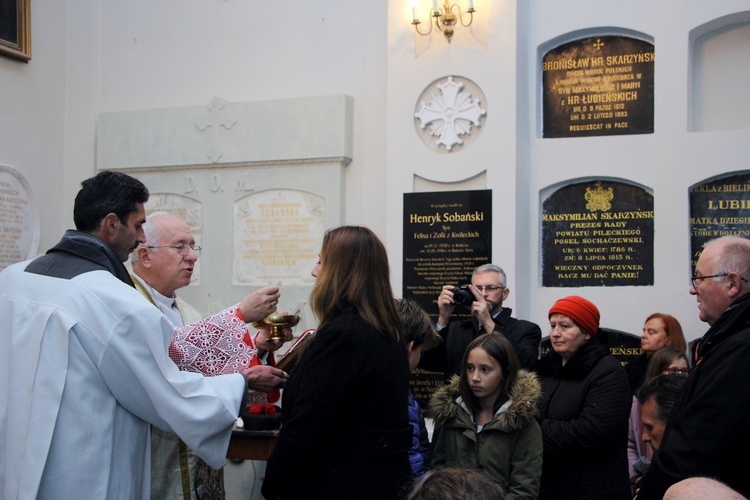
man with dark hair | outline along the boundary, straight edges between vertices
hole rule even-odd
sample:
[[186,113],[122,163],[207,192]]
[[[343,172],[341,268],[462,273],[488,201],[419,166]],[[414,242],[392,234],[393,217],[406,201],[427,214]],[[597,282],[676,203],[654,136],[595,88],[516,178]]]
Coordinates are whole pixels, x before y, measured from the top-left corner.
[[507,286],[506,274],[501,267],[491,264],[485,264],[474,269],[468,291],[471,295],[464,302],[464,306],[469,310],[471,317],[463,320],[459,319],[449,321],[457,303],[456,294],[466,293],[466,290],[459,290],[453,285],[444,285],[437,300],[439,311],[437,330],[445,341],[442,348],[434,350],[429,359],[429,369],[437,368],[434,364],[444,364],[446,381],[459,372],[465,350],[474,338],[484,333],[497,333],[505,336],[514,347],[523,368],[530,370],[538,359],[541,331],[539,326],[531,322],[511,317],[512,309],[503,306],[503,302],[508,298],[510,290]]
[[128,216],[137,211],[137,205],[146,203],[150,195],[146,187],[136,179],[116,171],[103,171],[96,176],[82,181],[82,188],[77,195],[74,204],[74,222],[78,231],[92,233],[98,230],[100,223],[109,213],[113,213],[122,224],[126,224]]
[[198,374],[179,371],[167,355],[167,347],[175,332],[167,319],[136,290],[122,262],[139,242],[143,242],[144,204],[149,192],[138,180],[118,172],[103,172],[83,183],[74,210],[79,230],[68,230],[60,242],[41,258],[7,267],[0,275],[0,330],[4,336],[0,359],[0,498],[146,498],[150,496],[149,472],[150,451],[149,424],[176,432],[206,463],[219,468],[224,462],[231,432],[248,385],[264,392],[283,386],[286,373],[263,365],[239,373],[208,378]]
[[675,401],[686,381],[687,376],[676,374],[664,374],[656,377],[640,387],[637,393],[637,398],[641,405],[641,413],[643,428],[642,441],[648,443],[655,450],[659,449],[667,420]]
[[648,470],[641,481],[639,499],[661,499],[671,485],[688,477],[703,476],[715,478],[747,497],[750,493],[750,476],[747,472],[746,461],[747,451],[750,446],[750,365],[750,265],[750,240],[736,236],[726,236],[707,242],[696,265],[689,292],[697,298],[700,319],[711,326],[700,341],[695,354],[695,365],[670,414],[659,449],[655,454]]

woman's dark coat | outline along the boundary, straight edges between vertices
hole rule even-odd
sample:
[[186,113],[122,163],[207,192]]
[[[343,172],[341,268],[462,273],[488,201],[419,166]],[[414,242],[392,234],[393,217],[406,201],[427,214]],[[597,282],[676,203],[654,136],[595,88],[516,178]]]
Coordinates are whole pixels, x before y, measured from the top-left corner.
[[277,443],[267,465],[262,491],[265,498],[385,499],[402,497],[412,480],[408,454],[411,444],[411,428],[408,421],[409,366],[406,346],[377,332],[356,313],[350,312],[336,316],[319,329],[291,374],[283,393],[282,406],[282,425]]
[[543,397],[539,406],[544,449],[540,499],[599,499],[616,500],[630,498],[627,455],[627,439],[629,415],[632,400],[626,373],[620,363],[595,341],[589,341],[578,349],[563,367],[561,357],[552,350],[536,367],[542,384]]

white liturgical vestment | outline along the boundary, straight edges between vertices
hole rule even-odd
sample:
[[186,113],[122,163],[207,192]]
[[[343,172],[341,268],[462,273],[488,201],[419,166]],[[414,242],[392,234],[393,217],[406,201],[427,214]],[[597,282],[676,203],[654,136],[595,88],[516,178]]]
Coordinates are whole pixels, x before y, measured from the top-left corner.
[[0,272],[0,325],[3,337],[0,358],[0,495],[4,499],[27,498],[68,498],[130,499],[150,497],[150,454],[149,424],[177,433],[189,447],[215,469],[223,466],[232,428],[237,417],[245,385],[243,374],[223,375],[209,378],[178,370],[166,353],[174,332],[168,320],[137,291],[106,271],[94,270],[67,280],[25,272],[26,261]]

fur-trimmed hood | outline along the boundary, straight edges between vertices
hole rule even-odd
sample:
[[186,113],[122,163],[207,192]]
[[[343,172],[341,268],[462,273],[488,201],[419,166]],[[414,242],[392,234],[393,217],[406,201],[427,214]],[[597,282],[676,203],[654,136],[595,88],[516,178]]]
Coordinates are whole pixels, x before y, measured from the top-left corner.
[[[542,395],[541,386],[535,374],[524,370],[519,370],[516,382],[510,392],[511,405],[506,411],[495,416],[492,426],[507,432],[512,432],[524,427],[537,413],[537,405]],[[431,397],[425,415],[435,420],[436,426],[466,410],[455,401],[459,396],[459,376],[455,375],[449,384],[436,390]]]

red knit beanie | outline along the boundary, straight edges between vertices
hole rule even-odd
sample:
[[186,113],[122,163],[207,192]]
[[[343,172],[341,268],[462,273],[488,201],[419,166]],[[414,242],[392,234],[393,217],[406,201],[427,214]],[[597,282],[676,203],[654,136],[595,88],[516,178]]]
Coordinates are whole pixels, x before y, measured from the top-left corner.
[[558,300],[549,311],[548,317],[556,313],[562,314],[569,317],[593,338],[597,335],[600,317],[600,313],[597,307],[593,303],[582,297],[578,296],[569,296]]

